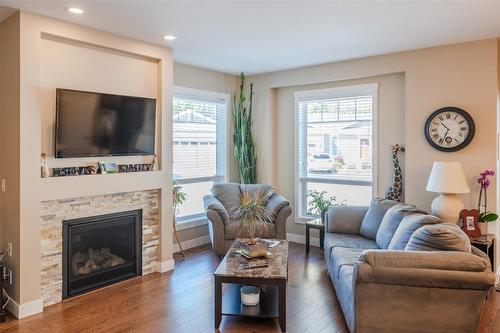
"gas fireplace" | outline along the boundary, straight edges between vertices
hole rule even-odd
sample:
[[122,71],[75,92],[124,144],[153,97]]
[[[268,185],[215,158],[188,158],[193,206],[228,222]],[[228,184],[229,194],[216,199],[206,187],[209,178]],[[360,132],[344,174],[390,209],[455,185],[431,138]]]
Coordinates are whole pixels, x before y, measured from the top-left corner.
[[142,275],[142,210],[129,211],[63,221],[63,299],[73,296],[133,277]]

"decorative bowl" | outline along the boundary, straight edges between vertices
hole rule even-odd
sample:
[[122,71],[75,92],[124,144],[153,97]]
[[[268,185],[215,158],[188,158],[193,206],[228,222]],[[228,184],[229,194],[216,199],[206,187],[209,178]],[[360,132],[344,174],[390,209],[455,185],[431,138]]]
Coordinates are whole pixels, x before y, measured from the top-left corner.
[[252,286],[244,286],[240,288],[241,297],[241,301],[243,305],[248,306],[254,306],[258,304],[259,304],[260,293],[260,289],[258,287]]

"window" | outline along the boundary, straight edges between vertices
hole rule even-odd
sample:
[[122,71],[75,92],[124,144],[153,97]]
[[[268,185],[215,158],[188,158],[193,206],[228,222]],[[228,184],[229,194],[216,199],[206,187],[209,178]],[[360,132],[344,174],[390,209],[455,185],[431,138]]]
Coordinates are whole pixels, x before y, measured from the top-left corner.
[[227,114],[229,97],[223,94],[192,89],[176,87],[174,91],[173,106],[173,180],[182,187],[187,196],[186,202],[180,207],[177,221],[180,223],[204,217],[203,196],[210,193],[210,190],[214,183],[226,181],[227,171]]
[[364,85],[295,92],[297,133],[296,150],[297,208],[299,215],[304,217],[309,216],[310,203],[307,195],[309,191],[326,191],[328,197],[333,196],[340,202],[344,201],[348,205],[368,205],[372,196],[375,172],[374,151],[374,126],[376,111],[377,83]]

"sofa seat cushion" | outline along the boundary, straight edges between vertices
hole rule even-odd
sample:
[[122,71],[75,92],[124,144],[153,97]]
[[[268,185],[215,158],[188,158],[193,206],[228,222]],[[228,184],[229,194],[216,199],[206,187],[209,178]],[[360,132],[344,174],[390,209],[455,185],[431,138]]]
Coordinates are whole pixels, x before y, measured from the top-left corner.
[[359,234],[367,238],[375,240],[379,228],[383,218],[388,209],[398,203],[396,201],[379,198],[373,198],[370,204],[370,206],[361,224]]
[[[249,238],[248,228],[242,227],[240,223],[235,221],[229,221],[225,226],[225,239],[229,240],[237,238]],[[256,228],[256,233],[255,237],[268,238],[276,238],[276,231],[274,223],[270,222],[265,222]]]
[[435,216],[421,213],[416,213],[404,216],[395,233],[388,247],[388,250],[404,250],[409,240],[414,232],[419,228],[425,225],[443,223],[441,219]]
[[415,231],[411,237],[405,249],[407,251],[454,251],[471,252],[471,245],[469,237],[455,224],[441,223],[443,224],[433,224],[424,226]]
[[418,209],[414,206],[400,203],[398,203],[387,210],[387,211],[383,218],[379,228],[377,232],[376,239],[378,246],[382,249],[387,249],[399,225],[405,216],[409,214],[416,213],[426,213],[423,211]]
[[365,249],[377,249],[379,248],[377,244],[374,240],[368,239],[360,235],[348,234],[330,233],[325,234],[324,249],[324,253],[330,256],[333,248],[336,247],[350,248]]
[[341,268],[346,265],[349,266],[354,266],[357,259],[364,250],[360,248],[355,248],[334,247],[332,250],[330,259],[331,263],[330,269],[331,268],[330,274],[335,275],[338,279]]

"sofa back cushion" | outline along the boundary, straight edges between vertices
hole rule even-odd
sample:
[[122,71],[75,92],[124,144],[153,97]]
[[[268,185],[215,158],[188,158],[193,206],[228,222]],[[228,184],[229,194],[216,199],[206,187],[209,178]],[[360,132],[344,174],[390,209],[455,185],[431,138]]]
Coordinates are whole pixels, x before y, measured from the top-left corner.
[[395,233],[388,247],[389,250],[404,250],[413,233],[419,228],[425,225],[443,223],[441,219],[435,216],[422,213],[417,213],[413,214],[408,214],[404,216]]
[[211,191],[215,198],[219,200],[223,204],[227,211],[230,217],[233,210],[237,207],[239,207],[240,203],[240,194],[241,196],[240,188],[240,184],[232,183],[227,183],[223,184],[216,184],[212,187]]
[[361,224],[359,234],[367,238],[375,240],[379,228],[383,218],[386,213],[388,209],[398,203],[396,201],[379,198],[373,198],[371,202],[370,206]]
[[381,249],[387,249],[399,225],[404,217],[409,214],[418,213],[425,213],[414,206],[400,203],[399,203],[389,208],[383,218],[379,228],[376,235],[376,241],[378,245]]
[[416,230],[411,237],[405,249],[407,251],[454,251],[471,252],[471,245],[470,240],[466,234],[455,224],[441,223],[443,224],[433,224],[424,226]]

